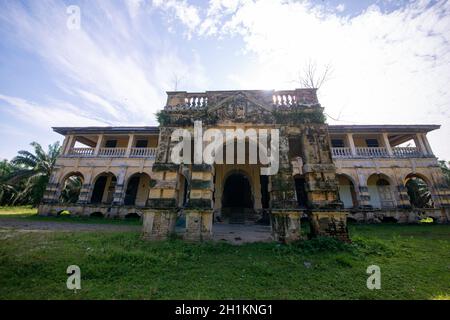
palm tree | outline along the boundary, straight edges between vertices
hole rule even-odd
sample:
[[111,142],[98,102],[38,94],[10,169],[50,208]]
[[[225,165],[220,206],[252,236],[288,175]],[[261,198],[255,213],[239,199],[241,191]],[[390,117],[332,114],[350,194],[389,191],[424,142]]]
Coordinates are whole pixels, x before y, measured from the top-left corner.
[[412,177],[407,181],[406,185],[408,194],[412,205],[417,208],[429,208],[433,207],[433,201],[432,203],[431,193],[426,183],[421,179],[416,177]]
[[28,151],[24,150],[19,151],[17,156],[10,162],[18,167],[18,168],[10,180],[10,183],[23,186],[15,199],[14,203],[22,202],[23,203],[30,203],[34,205],[38,205],[42,199],[43,195],[61,148],[59,142],[56,142],[48,146],[48,150],[46,153],[38,142],[33,142],[30,144],[34,149],[34,154]]
[[73,175],[66,179],[63,189],[60,196],[60,201],[63,203],[76,203],[78,200],[80,192],[82,187],[83,181],[81,177],[76,175]]
[[6,160],[0,161],[0,205],[7,205],[11,204],[14,198],[18,191],[9,183],[9,180],[16,169],[16,167]]

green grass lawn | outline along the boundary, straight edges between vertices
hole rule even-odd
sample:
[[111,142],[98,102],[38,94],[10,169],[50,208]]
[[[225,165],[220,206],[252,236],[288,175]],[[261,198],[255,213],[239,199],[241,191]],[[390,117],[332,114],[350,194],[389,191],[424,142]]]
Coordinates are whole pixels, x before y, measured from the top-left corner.
[[[0,230],[0,299],[247,299],[450,299],[450,225],[401,225],[381,224],[376,225],[350,225],[350,232],[354,243],[345,244],[327,239],[305,241],[290,245],[282,245],[275,243],[261,243],[236,246],[223,243],[188,244],[178,239],[160,242],[141,241],[139,232],[32,232]],[[66,268],[74,264],[81,268],[81,289],[75,293],[66,288]],[[366,267],[374,264],[381,268],[381,290],[370,290],[366,288]]]
[[49,221],[66,222],[79,223],[102,224],[108,224],[141,225],[139,219],[132,218],[128,219],[106,219],[99,217],[84,217],[72,216],[64,214],[56,217],[54,216],[39,216],[37,213],[37,209],[30,206],[17,206],[13,207],[9,206],[0,206],[0,218],[9,218],[22,219],[30,221]]

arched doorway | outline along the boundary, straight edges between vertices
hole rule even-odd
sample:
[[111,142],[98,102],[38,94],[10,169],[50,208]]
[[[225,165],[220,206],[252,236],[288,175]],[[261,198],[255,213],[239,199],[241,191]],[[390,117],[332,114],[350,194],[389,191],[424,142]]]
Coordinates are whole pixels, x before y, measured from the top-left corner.
[[357,206],[357,202],[355,188],[353,183],[347,176],[340,174],[337,175],[337,176],[339,192],[339,196],[344,205],[344,208],[353,208]]
[[385,208],[387,209],[395,207],[394,197],[392,187],[389,178],[384,175],[380,174],[374,174],[369,177],[367,184],[368,186],[368,190],[370,197],[370,203],[372,207],[381,209]]
[[59,199],[61,203],[73,204],[77,202],[80,194],[84,179],[83,175],[79,172],[73,172],[67,175],[66,175],[62,183],[62,187]]
[[145,173],[136,173],[131,176],[128,180],[125,195],[124,201],[124,205],[128,205],[145,206],[149,195],[150,187],[150,177]]
[[233,173],[227,177],[224,184],[222,199],[222,213],[229,218],[229,223],[245,223],[246,217],[250,212],[253,212],[254,204],[252,193],[251,184],[247,176],[242,173]]
[[411,205],[415,208],[433,208],[434,204],[432,200],[431,192],[425,179],[420,176],[416,174],[409,174],[405,180],[405,185],[407,189],[408,197],[409,195]]
[[101,173],[96,177],[94,186],[91,197],[91,204],[99,204],[101,203],[106,204],[111,204],[113,200],[114,196],[115,188],[117,180],[114,174],[110,173]]

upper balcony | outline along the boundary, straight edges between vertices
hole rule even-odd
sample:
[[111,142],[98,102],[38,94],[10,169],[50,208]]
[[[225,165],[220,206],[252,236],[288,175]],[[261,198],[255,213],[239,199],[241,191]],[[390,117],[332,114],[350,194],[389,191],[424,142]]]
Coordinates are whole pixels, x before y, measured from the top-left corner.
[[165,109],[167,111],[183,109],[200,109],[214,106],[240,93],[244,94],[258,102],[267,106],[280,107],[288,107],[300,105],[303,106],[315,106],[319,105],[316,92],[316,89],[306,88],[290,90],[240,90],[218,91],[194,92],[179,91],[167,92],[167,101]]
[[53,130],[66,136],[62,149],[61,157],[68,158],[137,158],[154,159],[156,156],[156,152],[158,144],[158,137],[159,131],[157,127],[95,127],[73,128],[62,128],[58,127]]
[[332,155],[334,159],[363,159],[386,158],[395,158],[399,159],[408,158],[433,158],[434,156],[426,134],[431,131],[441,127],[437,125],[382,125],[378,126],[374,125],[331,125],[329,128]]

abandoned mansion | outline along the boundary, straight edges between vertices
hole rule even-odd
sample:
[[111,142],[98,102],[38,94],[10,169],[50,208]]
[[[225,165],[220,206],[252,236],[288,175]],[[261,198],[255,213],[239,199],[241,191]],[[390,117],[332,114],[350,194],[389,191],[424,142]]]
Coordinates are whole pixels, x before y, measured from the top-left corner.
[[[424,218],[430,218],[439,223],[448,223],[450,219],[450,191],[428,141],[426,133],[439,129],[440,125],[328,125],[314,89],[297,89],[288,91],[245,90],[192,93],[181,91],[167,93],[167,104],[157,115],[160,126],[124,127],[54,127],[54,131],[66,137],[39,210],[40,215],[57,215],[67,210],[73,215],[114,217],[121,218],[141,216],[143,223],[143,238],[148,239],[165,239],[181,226],[185,240],[211,240],[216,224],[270,224],[273,239],[277,241],[291,241],[303,237],[300,226],[303,221],[309,221],[311,236],[327,235],[348,241],[347,221],[374,223],[388,221],[413,224]],[[197,155],[209,151],[216,157],[214,162],[196,159]],[[252,151],[257,151],[258,158],[270,155],[270,161],[254,161]],[[174,153],[180,155],[182,161],[175,161]],[[240,157],[234,150],[243,151]],[[216,137],[226,137],[225,142]]]

